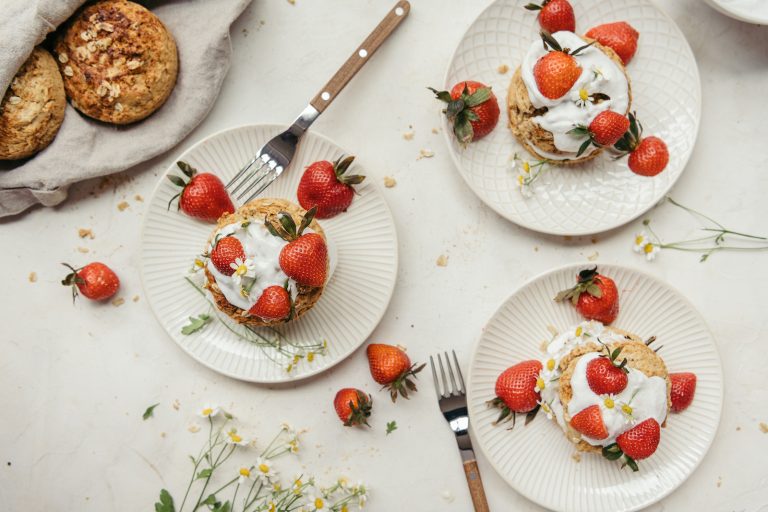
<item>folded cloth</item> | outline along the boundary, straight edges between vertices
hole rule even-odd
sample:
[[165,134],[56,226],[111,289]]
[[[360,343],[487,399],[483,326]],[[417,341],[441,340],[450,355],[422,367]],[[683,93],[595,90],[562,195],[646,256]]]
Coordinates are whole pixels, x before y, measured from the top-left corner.
[[[168,28],[176,40],[180,62],[177,83],[166,103],[156,112],[141,122],[123,126],[113,126],[93,120],[81,114],[68,104],[63,124],[52,144],[36,155],[26,160],[0,163],[0,217],[16,214],[37,203],[47,206],[56,205],[65,199],[68,186],[75,182],[124,170],[164,152],[177,144],[201,122],[212,106],[229,67],[231,54],[230,26],[252,0],[189,0],[181,2],[180,1],[140,2],[153,11]],[[0,21],[0,89],[4,94],[17,71],[38,44],[75,12],[86,1],[82,0],[2,0],[3,6]]]

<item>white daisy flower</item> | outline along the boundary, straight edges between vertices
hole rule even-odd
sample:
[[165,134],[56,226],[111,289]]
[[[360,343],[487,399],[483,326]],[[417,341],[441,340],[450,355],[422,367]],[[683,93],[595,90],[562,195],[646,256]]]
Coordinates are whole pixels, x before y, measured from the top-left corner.
[[261,457],[258,457],[256,461],[255,468],[258,478],[260,478],[266,482],[268,482],[277,475],[273,469],[271,464],[269,460]]
[[244,446],[248,444],[248,441],[238,434],[236,429],[232,428],[227,432],[227,436],[225,440],[226,444],[232,444],[240,446]]
[[647,243],[644,248],[643,251],[645,255],[647,261],[653,261],[656,257],[657,253],[660,251],[660,247],[658,245],[651,243]]
[[241,467],[239,470],[238,483],[242,485],[244,483],[249,480],[251,480],[253,476],[252,473],[251,469],[246,467]]
[[634,240],[634,244],[633,248],[634,252],[639,253],[643,253],[645,245],[649,242],[645,231],[640,231],[642,232],[636,234]]
[[240,283],[243,277],[252,276],[255,270],[255,264],[253,260],[247,257],[244,261],[242,258],[236,258],[234,262],[229,264],[231,269],[235,270],[231,277],[236,284]]
[[544,375],[544,371],[540,372],[537,378],[536,383],[534,390],[534,391],[539,392],[543,391],[546,387],[546,383]]
[[318,511],[327,510],[327,505],[325,499],[322,495],[316,494],[310,494],[307,498],[307,505],[309,506],[309,510],[314,511]]
[[205,405],[199,412],[199,416],[206,418],[212,418],[216,416],[220,413],[220,407],[213,405]]

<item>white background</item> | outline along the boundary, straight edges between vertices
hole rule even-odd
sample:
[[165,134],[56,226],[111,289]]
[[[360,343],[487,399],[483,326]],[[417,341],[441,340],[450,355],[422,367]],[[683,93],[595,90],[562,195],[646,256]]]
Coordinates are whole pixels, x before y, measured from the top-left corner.
[[[209,118],[175,150],[123,175],[73,186],[68,202],[54,209],[38,209],[0,224],[3,292],[0,297],[0,508],[4,510],[150,510],[161,486],[181,496],[190,467],[186,456],[201,447],[204,435],[186,430],[203,402],[218,402],[237,416],[244,432],[267,439],[283,420],[309,429],[301,461],[323,480],[343,474],[372,486],[369,510],[466,511],[472,509],[455,443],[437,407],[429,374],[421,377],[419,395],[393,406],[370,378],[363,349],[320,377],[285,387],[261,387],[218,376],[187,357],[162,331],[142,294],[138,264],[141,221],[148,198],[159,176],[181,150],[202,137],[234,125],[259,122],[290,122],[385,13],[391,2],[368,0],[297,0],[295,7],[282,0],[256,0],[233,27],[234,64]],[[424,361],[429,353],[454,348],[465,365],[480,330],[497,306],[522,282],[556,265],[584,261],[598,251],[599,261],[635,266],[667,280],[690,298],[708,320],[720,346],[726,381],[724,410],[717,439],[700,467],[680,489],[650,510],[768,511],[768,434],[761,433],[758,422],[768,422],[768,357],[767,353],[768,253],[717,254],[701,265],[696,255],[667,251],[648,264],[630,249],[640,221],[596,237],[569,239],[540,235],[511,225],[484,206],[465,185],[451,163],[442,136],[430,132],[439,125],[439,107],[425,87],[441,86],[448,60],[465,29],[489,1],[415,0],[410,17],[312,128],[356,153],[369,178],[381,184],[384,176],[394,176],[398,186],[384,191],[398,227],[401,265],[393,301],[371,340],[406,345],[413,360]],[[768,28],[734,22],[696,0],[659,2],[686,34],[699,64],[703,89],[703,122],[693,157],[671,195],[737,230],[768,234],[768,173],[766,92],[768,88]],[[109,263],[121,275],[123,306],[100,305],[81,300],[73,307],[67,290],[58,284],[64,273],[61,260],[79,264],[96,259]],[[374,430],[344,429],[336,418],[331,403],[336,389],[354,385],[375,394]],[[510,489],[477,454],[492,511],[540,509]],[[663,206],[649,213],[658,232],[669,239],[694,235],[695,221],[672,206]],[[159,401],[153,420],[140,420],[145,407]],[[80,240],[77,228],[92,228],[95,240]],[[395,419],[400,429],[385,437],[384,424]],[[420,148],[434,150],[434,158],[417,160]],[[447,268],[434,264],[440,254],[448,256]],[[403,140],[402,133],[414,130],[414,140]],[[116,207],[123,199],[131,205],[123,212]],[[36,283],[27,282],[31,271],[39,275]]]

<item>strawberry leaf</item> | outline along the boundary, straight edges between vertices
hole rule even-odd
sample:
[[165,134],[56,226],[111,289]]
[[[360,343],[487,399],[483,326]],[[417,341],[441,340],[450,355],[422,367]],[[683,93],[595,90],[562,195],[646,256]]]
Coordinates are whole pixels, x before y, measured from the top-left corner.
[[541,10],[541,6],[538,5],[533,3],[530,3],[524,6],[524,8],[528,10],[534,11],[537,10]]
[[428,89],[434,93],[437,99],[444,102],[449,103],[453,101],[453,99],[448,91],[438,91],[434,88],[428,87]]
[[452,119],[457,117],[465,108],[465,101],[460,99],[449,101],[446,111],[447,116]]
[[292,217],[290,213],[281,210],[278,214],[278,219],[282,227],[290,236],[295,237],[297,232],[296,224]]
[[195,173],[196,175],[197,170],[184,161],[177,161],[177,166],[181,169],[184,174],[190,178],[194,176]]
[[[587,139],[580,147],[578,151],[576,156],[579,157],[581,156],[592,143],[592,139]],[[574,131],[575,130],[570,130],[572,131],[567,133],[570,133]]]
[[586,289],[587,293],[593,296],[593,297],[600,298],[602,297],[602,291],[598,285],[594,284],[589,284]]
[[623,452],[616,442],[611,444],[603,447],[602,452],[603,457],[609,460],[616,460],[620,458],[623,454]]
[[297,235],[300,236],[304,231],[311,223],[315,216],[317,211],[317,206],[313,206],[310,210],[309,209],[302,219],[302,221],[298,230]]
[[621,467],[627,466],[631,468],[633,472],[638,472],[639,470],[637,463],[632,458],[625,454],[624,457],[624,463]]
[[167,177],[169,181],[170,181],[175,185],[183,188],[184,187],[186,186],[186,182],[180,177],[175,175],[168,175]]
[[481,104],[489,100],[491,96],[491,92],[490,88],[486,87],[479,88],[464,100],[466,107],[472,108]]
[[466,144],[472,141],[474,136],[474,131],[472,126],[468,119],[464,118],[465,119],[457,120],[454,124],[454,133],[460,143]]

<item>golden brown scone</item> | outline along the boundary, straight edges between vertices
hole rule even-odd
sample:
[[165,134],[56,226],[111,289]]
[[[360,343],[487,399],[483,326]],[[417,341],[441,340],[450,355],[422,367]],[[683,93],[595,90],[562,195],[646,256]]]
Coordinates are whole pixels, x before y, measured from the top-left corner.
[[[671,383],[666,366],[663,360],[654,350],[649,347],[637,336],[612,327],[606,327],[606,330],[610,330],[624,336],[626,340],[607,343],[610,352],[621,346],[622,350],[620,357],[628,359],[627,366],[639,371],[650,377],[656,376],[666,380],[667,386],[667,411],[671,406]],[[593,352],[604,352],[605,348],[597,343],[588,343],[577,347],[561,359],[559,367],[561,371],[559,395],[563,408],[566,427],[566,437],[575,443],[578,451],[601,452],[601,447],[592,445],[582,440],[579,433],[570,429],[569,424],[571,417],[568,413],[568,405],[573,395],[571,384],[571,379],[577,363],[581,356]]]
[[[295,223],[299,225],[306,211],[297,205],[282,199],[267,198],[254,200],[242,206],[231,214],[226,214],[219,219],[215,229],[209,238],[207,246],[210,245],[217,231],[226,225],[249,220],[255,222],[264,222],[265,217],[276,220],[277,214],[282,211],[290,213]],[[248,316],[246,311],[231,304],[220,290],[213,276],[206,267],[205,272],[207,281],[204,287],[212,293],[214,301],[218,308],[238,323],[255,327],[280,325],[286,323],[285,319],[269,321],[253,316]],[[297,295],[294,302],[295,312],[291,321],[300,317],[314,306],[322,294],[324,287],[311,287],[297,285]],[[309,226],[310,229],[321,236],[326,240],[324,232],[317,221],[313,219]]]
[[0,160],[10,160],[28,157],[47,147],[54,139],[63,121],[66,103],[63,83],[54,59],[48,52],[38,46],[18,71],[0,104]]
[[55,48],[67,95],[76,109],[93,118],[114,124],[128,124],[143,119],[161,107],[170,94],[175,84],[179,65],[176,45],[172,35],[157,17],[141,5],[125,0],[103,0],[84,7],[72,17],[58,37]]
[[[531,103],[527,89],[523,81],[520,67],[519,65],[512,78],[508,92],[507,105],[510,129],[524,148],[536,158],[542,160],[547,159],[539,151],[562,155],[567,154],[560,151],[555,147],[552,133],[540,127],[531,119],[546,112],[546,107],[537,110]],[[622,61],[612,49],[595,42],[593,46],[601,50],[615,62],[627,77],[629,102],[625,114],[629,112],[632,98],[630,80]],[[550,164],[561,165],[571,165],[580,164],[595,158],[603,151],[596,147],[592,153],[578,158],[563,160],[550,160]],[[581,37],[587,42],[592,42],[589,38]]]

